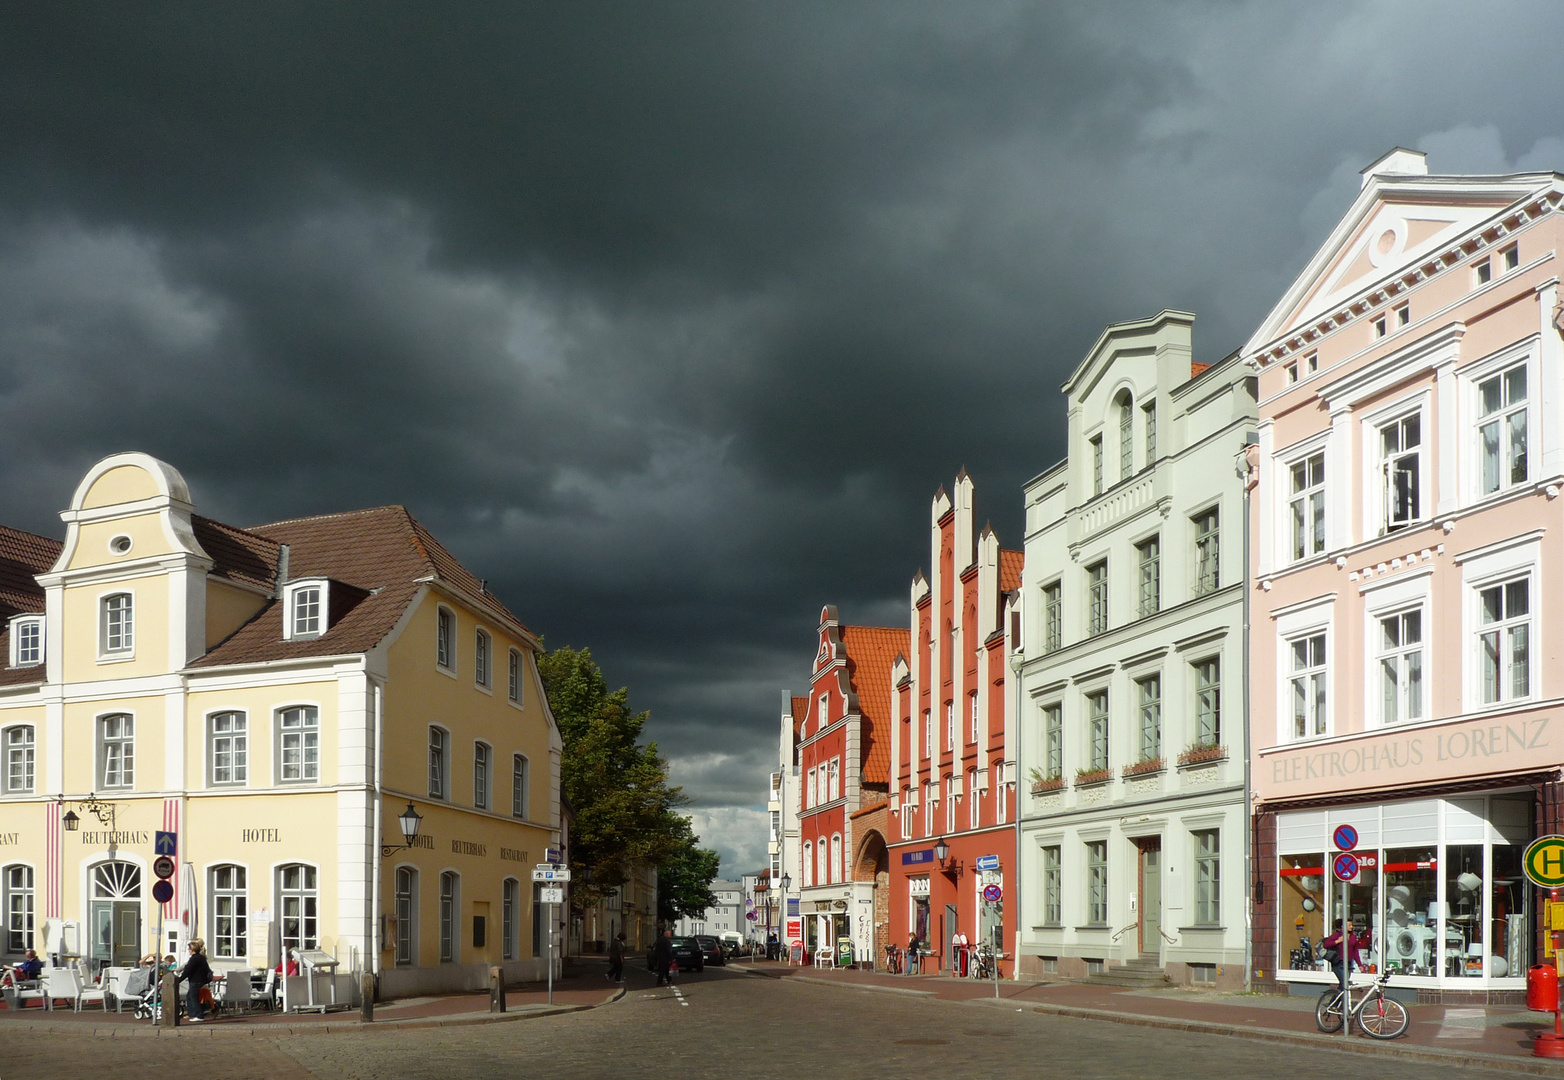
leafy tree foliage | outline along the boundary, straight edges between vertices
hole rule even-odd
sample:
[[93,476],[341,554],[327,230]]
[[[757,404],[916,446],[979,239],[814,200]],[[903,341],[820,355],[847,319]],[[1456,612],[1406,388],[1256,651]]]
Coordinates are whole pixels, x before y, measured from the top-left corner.
[[710,885],[718,873],[720,860],[717,851],[701,848],[688,820],[681,816],[676,819],[679,827],[678,846],[668,860],[658,866],[658,916],[662,921],[671,922],[682,916],[699,917],[717,901]]
[[717,855],[710,851],[709,874],[697,882],[707,867],[691,853],[700,853],[688,820],[677,810],[690,801],[680,788],[668,786],[667,764],[653,742],[640,742],[648,714],[629,710],[627,687],[611,691],[589,650],[565,646],[539,656],[538,667],[548,701],[562,734],[561,787],[574,815],[570,848],[574,895],[587,903],[603,897],[629,880],[631,865],[642,860],[658,868],[660,879],[670,871],[680,883],[677,896],[688,898],[710,897],[709,882],[717,873]]

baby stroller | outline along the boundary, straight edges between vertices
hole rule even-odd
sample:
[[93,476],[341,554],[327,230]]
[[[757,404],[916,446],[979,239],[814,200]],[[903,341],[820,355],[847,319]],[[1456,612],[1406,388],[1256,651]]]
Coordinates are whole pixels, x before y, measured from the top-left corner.
[[161,1003],[157,985],[153,977],[154,969],[141,967],[129,975],[124,986],[124,995],[127,1000],[135,1000],[134,1016],[139,1019],[148,1019],[155,1023],[161,1021]]

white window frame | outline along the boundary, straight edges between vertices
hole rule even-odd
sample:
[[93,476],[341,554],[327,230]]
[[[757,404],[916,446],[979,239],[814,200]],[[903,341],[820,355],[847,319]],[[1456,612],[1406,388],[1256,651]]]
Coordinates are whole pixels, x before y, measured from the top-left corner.
[[[1223,657],[1221,653],[1214,653],[1189,661],[1189,676],[1191,692],[1190,733],[1192,745],[1222,745],[1223,735],[1222,697]],[[1202,731],[1202,713],[1201,696],[1209,691],[1214,693],[1212,715],[1215,720],[1208,738]],[[1216,675],[1215,682],[1204,688],[1201,683],[1201,669],[1213,664]]]
[[[1334,661],[1334,651],[1337,641],[1334,625],[1334,594],[1282,610],[1275,615],[1276,637],[1276,736],[1278,745],[1304,743],[1327,737],[1334,733],[1337,710],[1335,691],[1335,677],[1338,666]],[[1321,633],[1325,635],[1325,691],[1326,725],[1323,734],[1307,734],[1301,738],[1294,735],[1292,728],[1292,641]]]
[[[276,900],[274,916],[285,952],[289,947],[318,948],[320,939],[320,924],[322,919],[320,889],[320,870],[314,863],[295,861],[278,865],[273,875]],[[288,904],[289,900],[297,900],[299,905],[299,931],[296,941],[286,934]],[[291,889],[285,887],[285,874],[294,868],[299,870],[299,888]],[[314,888],[309,887],[309,876],[314,874]],[[314,934],[307,933],[312,920],[314,925]],[[312,907],[314,914],[309,914]]]
[[[1329,520],[1328,473],[1325,448],[1322,444],[1285,463],[1282,470],[1285,526],[1285,563],[1301,562],[1323,554],[1329,548]],[[1304,485],[1300,490],[1294,491],[1294,472],[1301,468],[1304,473]],[[1316,483],[1309,478],[1310,465],[1316,458],[1319,462],[1319,478]],[[1320,522],[1317,547],[1313,524],[1316,509]],[[1300,533],[1300,515],[1294,511],[1300,505],[1304,512]]]
[[[1195,926],[1220,926],[1222,915],[1221,890],[1221,829],[1214,826],[1190,829],[1192,874],[1191,878],[1192,898],[1191,908]],[[1209,836],[1211,841],[1210,853],[1201,853],[1202,838]],[[1206,896],[1202,898],[1202,885]]]
[[1136,583],[1136,611],[1138,617],[1143,618],[1156,614],[1161,610],[1160,533],[1153,533],[1135,544],[1137,572]]
[[804,841],[802,847],[801,869],[803,880],[802,887],[812,887],[814,874],[814,846],[812,841]]
[[[98,600],[99,621],[98,654],[99,662],[117,662],[135,659],[135,593],[121,588],[101,595]],[[118,639],[111,635],[111,602],[121,598],[129,602],[124,607],[124,615],[120,622]],[[113,640],[119,643],[111,647]]]
[[1126,388],[1117,396],[1118,420],[1118,447],[1119,483],[1132,477],[1135,471],[1134,460],[1134,423],[1135,407],[1133,395]]
[[1380,620],[1417,609],[1422,611],[1423,721],[1432,718],[1432,689],[1431,670],[1436,613],[1431,592],[1432,567],[1424,567],[1405,571],[1386,580],[1371,582],[1359,587],[1363,602],[1363,640],[1371,645],[1366,651],[1362,707],[1367,727],[1376,728],[1408,721],[1388,721],[1384,718],[1380,666]]
[[517,753],[513,755],[512,784],[512,816],[520,820],[528,820],[530,812],[530,760],[525,754]]
[[[452,744],[450,731],[442,725],[430,723],[426,740],[426,782],[429,799],[451,803],[451,779],[450,764]],[[437,764],[435,734],[439,734],[439,759]]]
[[1057,578],[1041,586],[1043,613],[1043,651],[1046,653],[1055,651],[1063,647],[1063,601],[1062,578]]
[[[1136,720],[1136,762],[1162,759],[1164,755],[1163,705],[1165,690],[1162,673],[1158,671],[1142,675],[1134,679]],[[1146,696],[1148,687],[1156,692],[1153,697]]]
[[1062,779],[1064,774],[1065,755],[1064,722],[1064,704],[1062,699],[1045,703],[1041,706],[1043,738],[1042,742],[1043,776],[1045,780],[1052,778]]
[[1041,867],[1043,901],[1042,906],[1042,925],[1046,927],[1063,927],[1063,887],[1062,846],[1057,843],[1040,845],[1039,852]]
[[[248,958],[248,866],[239,863],[224,862],[209,866],[207,871],[210,955],[214,960],[241,961]],[[226,917],[231,921],[230,932],[225,935],[220,929],[222,900],[228,900],[232,906]],[[231,871],[235,875],[227,888],[219,888],[218,878],[221,871]],[[230,939],[234,948],[224,949],[224,939]]]
[[838,883],[844,881],[844,859],[842,834],[834,833],[831,839],[831,862],[830,869],[832,876],[831,883]]
[[[296,702],[273,710],[274,730],[273,748],[275,782],[280,785],[315,784],[321,781],[321,750],[325,744],[321,730],[320,708],[317,703]],[[297,733],[298,767],[299,775],[291,777],[286,774],[290,767],[287,757],[293,732]],[[300,724],[289,724],[290,714],[300,713]],[[313,724],[302,722],[313,718]]]
[[967,801],[969,805],[969,828],[974,829],[980,827],[982,802],[978,794],[978,770],[974,767],[969,767],[967,775]]
[[1088,438],[1088,444],[1091,457],[1091,496],[1095,497],[1102,494],[1105,488],[1103,436],[1100,432]]
[[493,664],[493,635],[480,625],[474,632],[474,683],[477,688],[486,692],[492,692]]
[[[248,715],[244,710],[224,709],[207,713],[205,718],[206,740],[207,787],[242,787],[248,785]],[[229,778],[218,779],[218,749],[221,742],[227,742]],[[225,718],[238,718],[238,726],[223,732],[217,730],[219,721]]]
[[[1083,692],[1082,699],[1085,723],[1087,759],[1087,769],[1094,772],[1111,768],[1112,753],[1111,748],[1111,737],[1112,695],[1108,686],[1101,686]],[[1093,711],[1094,699],[1101,697],[1103,708],[1100,714]],[[1101,725],[1100,740],[1098,726],[1100,720]],[[1102,753],[1098,755],[1099,743]]]
[[[0,917],[3,921],[4,938],[0,940],[0,952],[20,957],[29,948],[39,949],[36,892],[39,878],[33,863],[19,861],[0,865]],[[13,873],[25,872],[25,884],[12,886]],[[21,940],[19,944],[12,941],[14,935]]]
[[[329,619],[329,580],[321,578],[312,578],[289,582],[284,592],[285,609],[284,640],[312,640],[320,637],[327,631]],[[301,607],[313,593],[314,597],[312,620],[309,607]],[[306,620],[314,624],[301,626],[301,620]]]
[[493,771],[494,754],[493,747],[485,741],[477,740],[474,744],[473,754],[474,808],[486,810],[492,809]]
[[[1529,486],[1545,473],[1542,466],[1543,432],[1548,420],[1559,421],[1557,406],[1553,406],[1544,414],[1540,343],[1534,335],[1455,370],[1460,424],[1455,455],[1461,474],[1457,481],[1461,505],[1469,506],[1489,500],[1502,499]],[[1497,491],[1486,493],[1482,491],[1482,458],[1479,432],[1482,425],[1480,384],[1517,366],[1525,366],[1528,399],[1525,408],[1527,436],[1527,479],[1516,483],[1501,483]],[[1499,416],[1507,415],[1514,410],[1501,409]]]
[[[97,716],[94,721],[96,750],[95,772],[98,790],[135,790],[135,714],[121,711],[112,711]],[[118,775],[118,782],[110,783],[108,746],[120,746]],[[122,719],[129,722],[129,735],[121,734],[110,737],[107,733],[108,721]]]
[[[8,638],[10,646],[8,664],[12,668],[41,666],[46,660],[45,644],[45,616],[35,613],[25,613],[12,618],[9,625]],[[28,629],[34,633],[36,643],[35,656],[24,657],[22,649],[22,636]]]
[[[1541,571],[1541,530],[1454,556],[1462,571],[1462,628],[1463,704],[1467,713],[1515,708],[1515,704],[1539,698],[1540,666],[1548,625],[1545,617],[1547,605],[1540,600],[1547,595],[1548,584]],[[1483,589],[1515,580],[1524,576],[1529,581],[1529,694],[1524,697],[1502,697],[1497,702],[1482,702],[1482,661],[1479,638],[1482,631],[1481,593]]]
[[838,757],[831,760],[827,765],[829,801],[836,801],[842,797],[841,784],[841,759]]
[[[1084,838],[1083,842],[1085,849],[1086,925],[1096,927],[1106,927],[1111,913],[1109,886],[1110,882],[1108,842],[1106,838]],[[1099,845],[1101,849],[1101,859],[1095,858]]]
[[508,649],[508,685],[507,698],[509,702],[518,707],[524,706],[525,660],[522,651],[512,647]]
[[[1221,591],[1223,580],[1221,559],[1223,523],[1224,517],[1220,503],[1211,503],[1189,515],[1191,566],[1191,595],[1198,597]],[[1208,533],[1201,533],[1202,523],[1206,518],[1213,518],[1216,526]],[[1202,562],[1209,562],[1210,583],[1206,585],[1202,571]]]
[[[1338,506],[1338,493],[1345,485],[1335,482],[1333,474],[1333,455],[1338,452],[1331,439],[1332,429],[1326,428],[1274,454],[1273,484],[1269,519],[1272,524],[1272,547],[1275,567],[1286,567],[1318,557],[1340,545],[1333,530],[1339,511],[1345,513],[1350,508],[1343,502]],[[1324,536],[1321,552],[1308,554],[1300,559],[1293,555],[1291,474],[1293,467],[1318,454],[1324,456],[1324,481],[1322,487],[1322,498],[1324,509]]]
[[[37,781],[36,766],[37,742],[36,724],[28,722],[19,722],[0,727],[0,795],[22,795],[35,793]],[[25,732],[25,739],[19,737]]]
[[[1092,637],[1106,633],[1112,626],[1110,592],[1110,574],[1108,560],[1105,556],[1095,560],[1084,568],[1086,579],[1086,594],[1087,636]],[[1100,579],[1096,576],[1098,569],[1101,573]]]
[[435,620],[436,652],[435,661],[436,669],[452,677],[456,677],[458,660],[457,649],[459,623],[455,610],[449,606],[442,603],[437,603]]
[[[1415,529],[1431,520],[1434,514],[1433,448],[1438,435],[1432,424],[1431,408],[1433,393],[1431,388],[1425,388],[1385,406],[1363,417],[1359,433],[1362,462],[1362,510],[1366,533],[1373,538]],[[1416,453],[1418,474],[1417,495],[1419,512],[1392,527],[1390,495],[1389,464],[1383,449],[1383,431],[1399,424],[1415,415],[1418,421],[1419,442]],[[1403,450],[1397,457],[1404,457],[1408,454]]]

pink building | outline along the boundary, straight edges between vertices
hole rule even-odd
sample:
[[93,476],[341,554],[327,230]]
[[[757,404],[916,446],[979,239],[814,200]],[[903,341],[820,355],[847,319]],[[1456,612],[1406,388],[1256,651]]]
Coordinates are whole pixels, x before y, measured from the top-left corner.
[[1551,173],[1492,176],[1431,176],[1420,153],[1396,149],[1366,169],[1360,197],[1243,350],[1260,377],[1259,440],[1251,476],[1251,754],[1254,837],[1253,975],[1258,984],[1318,982],[1329,976],[1303,969],[1293,954],[1303,936],[1316,943],[1341,914],[1340,891],[1329,876],[1333,829],[1345,823],[1357,830],[1364,869],[1349,893],[1350,916],[1373,932],[1372,960],[1429,1000],[1508,1000],[1518,993],[1539,946],[1539,897],[1521,873],[1521,855],[1531,838],[1560,831],[1560,766],[1564,761],[1564,627],[1554,624],[1564,562],[1564,353],[1560,335],[1559,260],[1564,177]]

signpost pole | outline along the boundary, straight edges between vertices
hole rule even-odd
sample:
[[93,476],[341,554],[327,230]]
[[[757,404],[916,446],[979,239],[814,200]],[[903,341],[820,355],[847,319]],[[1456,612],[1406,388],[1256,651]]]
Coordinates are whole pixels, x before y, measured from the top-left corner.
[[1341,916],[1341,948],[1343,979],[1342,989],[1343,1037],[1350,1038],[1351,1018],[1351,999],[1350,995],[1351,953],[1349,925],[1349,881],[1344,877],[1341,882],[1342,911]]
[[547,1004],[552,1006],[554,938],[554,924],[556,916],[555,905],[551,903],[548,906],[548,918],[549,918],[547,959],[548,973],[547,977],[548,985],[548,993]]

